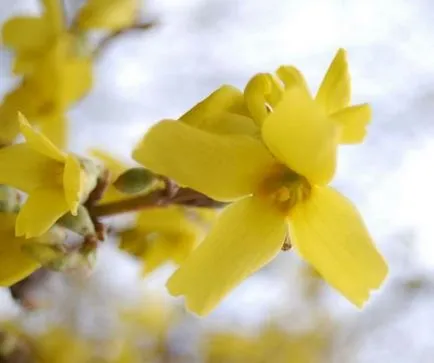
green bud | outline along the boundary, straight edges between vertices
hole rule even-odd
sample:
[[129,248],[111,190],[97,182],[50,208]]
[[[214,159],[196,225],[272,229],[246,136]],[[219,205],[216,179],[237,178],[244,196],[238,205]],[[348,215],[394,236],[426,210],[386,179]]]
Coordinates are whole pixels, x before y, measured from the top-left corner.
[[70,212],[64,215],[57,221],[57,224],[74,232],[82,236],[95,235],[95,227],[89,214],[88,209],[81,205],[78,208],[77,215],[73,216]]
[[8,186],[4,185],[0,185],[0,212],[18,212],[20,205],[20,200],[18,191]]
[[85,202],[88,198],[90,194],[95,188],[97,185],[99,177],[103,173],[104,169],[102,164],[96,162],[90,159],[78,157],[81,167],[85,174],[83,192],[83,196],[81,202]]
[[155,176],[152,172],[147,169],[139,167],[135,167],[128,170],[118,177],[116,181],[113,184],[116,189],[126,194],[136,194],[142,192],[146,190],[152,186],[156,180]]
[[81,270],[83,269],[88,270],[92,270],[95,265],[96,261],[96,250],[84,254],[79,251],[73,251],[58,258],[53,260],[47,265],[45,267],[58,271],[62,271]]
[[22,246],[23,251],[28,254],[36,260],[42,265],[46,267],[51,268],[51,266],[56,260],[63,259],[66,253],[66,248],[62,245],[51,245],[36,243],[27,243]]

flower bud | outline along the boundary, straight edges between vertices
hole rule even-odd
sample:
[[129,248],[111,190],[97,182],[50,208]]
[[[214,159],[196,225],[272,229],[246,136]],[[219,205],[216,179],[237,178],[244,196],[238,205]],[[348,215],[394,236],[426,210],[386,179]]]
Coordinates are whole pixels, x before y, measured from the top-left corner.
[[20,200],[18,191],[8,186],[4,185],[0,185],[0,212],[17,212],[19,209],[20,204],[19,203]]
[[139,167],[135,167],[128,170],[118,177],[116,181],[113,184],[116,189],[126,194],[134,194],[142,192],[149,188],[153,185],[156,180],[155,176],[152,172],[147,169]]
[[81,205],[78,208],[76,217],[69,213],[63,215],[57,222],[57,224],[70,230],[82,236],[95,235],[95,227],[89,214],[88,209]]

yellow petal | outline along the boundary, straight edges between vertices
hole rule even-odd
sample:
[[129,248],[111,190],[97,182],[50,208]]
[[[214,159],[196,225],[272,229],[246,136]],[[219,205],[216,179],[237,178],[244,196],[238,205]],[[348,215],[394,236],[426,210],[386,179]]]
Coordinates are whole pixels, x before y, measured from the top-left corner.
[[137,214],[137,227],[139,230],[151,232],[156,231],[166,233],[179,233],[184,230],[186,231],[190,231],[193,223],[188,220],[188,216],[186,211],[183,207],[173,206],[168,207],[158,207],[146,209]]
[[84,185],[84,180],[85,176],[80,164],[77,158],[69,154],[67,157],[63,176],[64,192],[66,201],[69,207],[69,209],[72,215],[77,215],[77,210],[80,203],[83,191]]
[[227,112],[223,112],[215,116],[202,120],[200,126],[195,126],[205,131],[217,134],[226,135],[246,135],[258,138],[260,137],[260,130],[255,122],[251,118],[241,115]]
[[266,264],[277,255],[280,250],[287,230],[285,221],[281,214],[255,197],[249,197],[235,203],[225,209],[206,238],[187,259],[168,281],[167,286],[172,295],[185,295],[187,308],[200,315],[206,315],[234,288],[246,278]]
[[26,144],[16,144],[11,146],[0,148],[0,184],[9,185],[27,193],[43,185],[47,186],[56,183],[56,170],[62,171],[57,162],[35,151]]
[[78,18],[78,26],[82,29],[88,29],[95,28],[109,30],[117,30],[132,25],[135,21],[139,11],[140,5],[137,0],[88,0],[85,6],[80,10]]
[[16,223],[16,236],[25,236],[26,238],[37,237],[48,231],[49,228],[64,214],[70,209],[65,199],[64,193],[61,188],[39,188],[31,193],[19,212]]
[[66,62],[64,64],[64,68],[61,74],[63,86],[62,89],[62,101],[64,105],[69,106],[84,97],[91,89],[93,82],[93,65],[90,58],[71,58]]
[[286,90],[280,102],[265,120],[262,129],[262,137],[270,150],[282,163],[286,164],[289,168],[305,177],[312,183],[325,184],[331,180],[335,172],[339,131],[338,125],[328,118],[324,113],[308,95],[297,87],[294,87]]
[[209,133],[180,122],[165,120],[152,127],[148,132],[133,154],[134,159],[156,173],[168,176],[181,185],[188,186],[218,200],[231,200],[252,193],[259,185],[265,172],[269,170],[275,161],[263,145],[258,141],[250,137],[239,135],[232,135],[222,136]]
[[15,227],[16,215],[14,214],[0,213],[0,262],[1,266],[0,273],[0,286],[9,286],[21,280],[31,274],[35,270],[40,267],[39,263],[26,254],[21,250],[22,244],[30,241],[21,238],[16,238],[14,231]]
[[310,95],[310,91],[306,82],[305,78],[299,70],[293,66],[280,66],[276,72],[278,76],[284,84],[285,88],[297,87],[303,90]]
[[45,10],[44,16],[52,31],[56,35],[64,30],[64,18],[65,16],[62,2],[58,0],[42,0],[43,4],[44,4]]
[[60,162],[64,162],[66,158],[66,154],[60,150],[48,139],[43,135],[33,129],[23,115],[20,114],[19,120],[20,124],[20,131],[24,136],[26,140],[28,145],[38,152],[48,157]]
[[3,25],[2,32],[2,40],[4,45],[19,51],[37,49],[46,45],[49,35],[49,33],[46,25],[40,18],[20,16],[21,17],[15,17],[9,20]]
[[67,147],[68,133],[68,125],[67,121],[66,116],[62,115],[56,115],[56,117],[51,119],[47,119],[39,123],[39,127],[43,135],[45,135],[55,145],[60,149],[64,149]]
[[313,188],[311,198],[304,203],[297,204],[291,211],[289,217],[291,242],[300,255],[310,263],[323,277],[328,283],[338,290],[353,303],[360,307],[368,300],[370,291],[379,287],[387,275],[388,269],[384,260],[375,247],[359,213],[350,201],[333,189],[328,187],[324,188]]
[[233,86],[227,85],[223,85],[180,117],[180,120],[192,126],[200,127],[201,123],[208,118],[213,117],[221,112],[226,112],[247,115],[247,111],[244,105],[244,96],[242,92]]
[[367,104],[362,104],[344,108],[330,116],[334,120],[342,127],[341,131],[340,142],[342,144],[350,144],[361,143],[364,139],[367,132],[366,128],[370,121],[372,116],[371,107]]
[[111,175],[111,180],[116,180],[121,174],[127,170],[130,166],[122,162],[111,154],[105,151],[97,149],[91,149],[89,152],[92,156],[102,161],[105,167],[110,171]]
[[274,107],[279,101],[282,95],[282,87],[272,74],[262,73],[254,76],[247,84],[244,91],[246,105],[253,119],[259,124],[260,126],[268,114],[268,107],[270,106]]
[[344,107],[349,105],[351,94],[351,82],[348,68],[346,52],[344,49],[339,49],[328,70],[321,84],[316,97],[316,101],[323,106],[327,113],[333,113]]

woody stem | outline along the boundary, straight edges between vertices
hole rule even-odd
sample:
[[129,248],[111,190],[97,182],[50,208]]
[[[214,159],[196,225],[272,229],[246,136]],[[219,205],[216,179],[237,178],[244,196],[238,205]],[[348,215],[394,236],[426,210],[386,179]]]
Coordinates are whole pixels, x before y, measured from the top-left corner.
[[118,201],[97,205],[90,206],[89,211],[91,216],[96,218],[115,215],[124,213],[137,211],[143,209],[159,206],[165,206],[173,204],[200,207],[217,207],[223,205],[223,203],[218,202],[200,193],[189,188],[179,188],[176,192],[171,195],[165,190],[157,190],[145,195],[141,195]]

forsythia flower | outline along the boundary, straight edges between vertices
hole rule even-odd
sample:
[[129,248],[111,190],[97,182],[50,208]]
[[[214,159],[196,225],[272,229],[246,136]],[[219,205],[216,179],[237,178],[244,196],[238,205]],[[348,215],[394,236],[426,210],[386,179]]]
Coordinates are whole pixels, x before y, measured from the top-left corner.
[[172,261],[178,264],[182,263],[194,249],[199,242],[206,225],[201,226],[200,222],[204,220],[199,213],[198,208],[187,208],[179,206],[170,206],[168,207],[157,207],[144,210],[138,213],[135,227],[121,233],[121,241],[120,248],[134,255],[143,260],[144,264],[143,271],[144,274],[149,273],[168,261]]
[[205,358],[205,363],[217,363],[221,362],[242,363],[246,362],[253,363],[260,363],[268,361],[272,357],[272,363],[313,363],[321,361],[321,354],[323,353],[326,341],[320,333],[312,332],[305,333],[304,335],[293,335],[274,326],[270,326],[262,330],[259,335],[249,336],[231,333],[218,333],[210,336],[206,345]]
[[45,363],[53,362],[54,363],[69,363],[90,362],[94,353],[91,345],[85,339],[66,329],[56,327],[50,329],[33,341],[36,356],[39,357],[38,362]]
[[[181,122],[163,120],[151,128],[133,154],[134,158],[155,173],[166,175],[182,185],[187,185],[217,200],[236,201],[225,209],[206,238],[173,275],[166,286],[173,295],[185,295],[188,308],[201,315],[210,312],[227,293],[243,280],[275,257],[280,250],[287,234],[298,253],[315,267],[325,280],[360,308],[369,297],[370,290],[378,288],[387,274],[387,266],[375,247],[358,212],[351,202],[328,185],[334,176],[336,167],[337,147],[346,128],[357,128],[361,125],[336,121],[319,102],[313,100],[304,89],[296,83],[286,89],[274,103],[274,107],[267,103],[270,111],[260,125],[260,139],[244,134],[218,134]],[[327,97],[330,103],[337,103],[342,96],[339,88],[329,87]],[[216,126],[224,117],[226,125],[231,123],[231,113],[224,113],[223,118],[215,117]],[[263,99],[258,98],[257,110],[263,105]]]
[[66,124],[65,113],[72,104],[76,102],[88,92],[92,84],[92,62],[89,54],[82,54],[80,38],[75,34],[69,32],[64,22],[61,4],[58,0],[43,0],[44,12],[41,17],[17,17],[6,22],[2,30],[3,42],[6,46],[14,50],[16,54],[14,69],[15,73],[24,73],[24,77],[21,83],[13,90],[6,95],[0,108],[0,142],[9,143],[14,140],[19,131],[17,119],[17,111],[23,112],[32,123],[37,123],[43,131],[56,145],[63,147],[66,142]]
[[[90,192],[96,185],[96,173],[87,173],[77,157],[72,154],[67,154],[60,150],[43,135],[33,130],[22,115],[20,121],[21,131],[27,142],[10,146],[0,149],[0,183],[12,186],[29,194],[28,198],[18,214],[16,225],[16,236],[36,237],[44,233],[63,215],[69,211],[74,215],[76,215],[79,204],[85,200]],[[84,166],[90,165],[87,161]]]
[[26,245],[41,244],[49,244],[56,243],[61,236],[53,230],[49,230],[48,232],[37,238],[30,239],[26,239],[22,237],[16,237],[15,232],[16,214],[0,212],[0,262],[1,266],[0,273],[0,286],[9,286],[26,277],[41,266],[39,262],[26,253],[23,249]]
[[118,30],[127,27],[133,24],[137,17],[140,4],[138,0],[88,0],[86,4],[81,9],[78,16],[77,26],[81,29],[87,30],[92,28],[117,31]]

